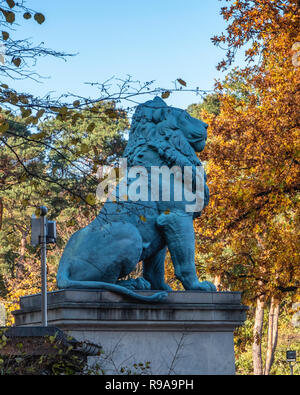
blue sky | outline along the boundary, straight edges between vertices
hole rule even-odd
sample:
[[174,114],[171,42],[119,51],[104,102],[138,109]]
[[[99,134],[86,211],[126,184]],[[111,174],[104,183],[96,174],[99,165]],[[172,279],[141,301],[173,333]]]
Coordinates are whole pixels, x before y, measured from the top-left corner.
[[[129,74],[136,80],[145,81],[155,80],[155,86],[172,87],[172,81],[181,78],[187,82],[189,87],[198,87],[205,90],[212,89],[216,78],[225,77],[215,69],[217,64],[224,56],[224,52],[211,43],[211,37],[225,31],[226,26],[220,14],[220,8],[226,2],[215,0],[117,0],[62,1],[54,0],[50,1],[28,0],[27,5],[34,9],[43,13],[46,17],[44,24],[38,25],[34,20],[26,21],[19,17],[20,27],[12,36],[31,38],[35,44],[43,41],[48,48],[78,54],[65,62],[58,59],[44,58],[39,60],[36,69],[41,75],[49,77],[40,84],[30,81],[18,81],[10,84],[11,87],[41,96],[51,91],[56,95],[69,92],[93,98],[97,98],[97,89],[83,83],[87,82],[102,82],[111,77],[124,78]],[[184,108],[194,102],[201,101],[195,94],[180,93],[169,96],[168,104]]]

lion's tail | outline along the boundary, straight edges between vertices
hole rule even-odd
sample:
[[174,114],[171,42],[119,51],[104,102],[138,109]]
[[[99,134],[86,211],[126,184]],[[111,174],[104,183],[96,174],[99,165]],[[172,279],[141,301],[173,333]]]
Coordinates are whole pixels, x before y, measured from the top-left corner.
[[60,265],[57,275],[57,284],[59,289],[102,289],[122,294],[134,299],[141,301],[148,302],[159,302],[167,299],[168,293],[164,291],[155,293],[155,294],[149,296],[141,295],[131,290],[119,285],[104,282],[96,281],[81,281],[71,280],[69,277],[67,268],[63,269]]

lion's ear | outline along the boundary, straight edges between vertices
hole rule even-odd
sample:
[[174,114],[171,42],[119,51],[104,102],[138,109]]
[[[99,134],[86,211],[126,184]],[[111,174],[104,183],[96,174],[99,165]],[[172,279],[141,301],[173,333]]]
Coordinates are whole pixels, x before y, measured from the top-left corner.
[[158,123],[164,120],[165,120],[165,113],[167,106],[166,104],[160,97],[156,96],[153,100],[153,105],[155,109],[152,114],[152,118],[153,122]]
[[159,109],[154,110],[152,116],[153,122],[157,123],[162,122],[165,118],[165,110],[163,108],[159,108]]
[[157,96],[153,99],[153,103],[156,105],[163,106],[163,107],[167,107],[167,105],[163,99],[158,96]]

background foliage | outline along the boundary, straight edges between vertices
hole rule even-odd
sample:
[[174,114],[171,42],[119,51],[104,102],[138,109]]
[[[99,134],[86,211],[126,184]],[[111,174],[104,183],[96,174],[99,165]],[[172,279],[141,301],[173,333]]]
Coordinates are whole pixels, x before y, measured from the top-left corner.
[[[300,350],[300,332],[291,323],[294,303],[300,300],[299,223],[300,152],[299,145],[300,62],[295,48],[300,41],[300,5],[298,0],[238,0],[229,2],[220,12],[228,24],[227,31],[212,38],[214,45],[229,48],[217,68],[224,71],[224,80],[216,82],[215,89],[200,102],[189,106],[188,111],[209,124],[207,148],[199,155],[206,167],[211,197],[210,204],[196,224],[196,262],[199,278],[213,280],[219,290],[237,290],[243,292],[243,302],[250,306],[247,323],[236,332],[235,341],[238,374],[289,374],[289,367],[284,361],[287,348]],[[12,0],[0,0],[1,38],[6,47],[6,64],[0,63],[0,217],[0,298],[6,305],[9,325],[13,323],[11,311],[17,308],[20,296],[40,292],[40,264],[39,249],[30,246],[30,217],[38,205],[46,205],[49,210],[49,218],[57,221],[57,245],[48,247],[48,290],[56,289],[55,278],[58,262],[66,242],[73,233],[91,221],[100,208],[95,196],[98,166],[114,164],[122,156],[130,126],[130,114],[119,106],[119,99],[141,94],[146,90],[167,99],[172,93],[172,89],[151,89],[149,83],[135,85],[131,79],[120,81],[119,92],[110,93],[105,83],[98,85],[101,96],[94,100],[77,97],[62,98],[54,101],[51,97],[39,98],[9,88],[7,78],[39,78],[34,67],[39,55],[66,58],[72,55],[33,45],[29,40],[13,40],[17,17],[40,24],[44,22],[46,16],[27,7],[24,2],[17,3]],[[174,290],[182,289],[180,283],[176,280],[169,255],[166,260],[166,273],[168,282]],[[232,68],[236,53],[244,49],[246,64],[245,68]],[[180,78],[175,83],[175,91],[185,89],[188,84]],[[141,275],[140,266],[133,275]]]

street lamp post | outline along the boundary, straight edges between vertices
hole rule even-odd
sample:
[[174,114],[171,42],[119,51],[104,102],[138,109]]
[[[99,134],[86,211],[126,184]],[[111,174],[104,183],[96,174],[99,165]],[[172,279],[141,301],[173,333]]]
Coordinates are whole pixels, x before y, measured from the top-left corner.
[[40,217],[36,219],[35,215],[32,215],[31,220],[31,244],[34,246],[41,245],[41,326],[48,326],[47,319],[47,259],[46,261],[47,244],[52,243],[56,243],[56,221],[48,221],[46,216],[48,212],[48,208],[42,205],[39,209],[39,213]]
[[42,326],[47,326],[47,262],[46,258],[47,244],[47,219],[46,217],[48,210],[46,207],[42,206],[40,208],[40,234],[41,256],[41,299],[42,297],[41,306]]

